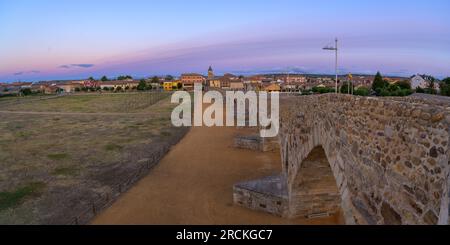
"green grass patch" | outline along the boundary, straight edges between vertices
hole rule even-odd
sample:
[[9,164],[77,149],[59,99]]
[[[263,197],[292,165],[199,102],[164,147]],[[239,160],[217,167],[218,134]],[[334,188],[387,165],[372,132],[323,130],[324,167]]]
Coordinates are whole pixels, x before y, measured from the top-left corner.
[[10,192],[0,192],[0,211],[18,206],[20,204],[27,198],[32,196],[36,196],[40,194],[46,186],[45,183],[41,182],[33,182],[19,188],[14,191]]
[[67,153],[57,153],[55,154],[51,154],[47,155],[48,158],[52,160],[62,160],[70,157],[69,156]]
[[119,151],[123,149],[123,146],[112,143],[110,143],[105,146],[105,150],[110,151]]

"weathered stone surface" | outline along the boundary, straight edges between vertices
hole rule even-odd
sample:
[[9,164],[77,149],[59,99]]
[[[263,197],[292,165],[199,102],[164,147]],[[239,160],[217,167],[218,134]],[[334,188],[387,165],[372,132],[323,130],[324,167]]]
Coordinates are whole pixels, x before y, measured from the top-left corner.
[[253,209],[270,213],[278,216],[287,217],[287,209],[288,195],[286,185],[286,179],[280,175],[275,176],[270,176],[259,180],[243,182],[236,184],[233,189],[233,202],[237,205]]
[[234,140],[234,147],[243,149],[247,149],[257,151],[267,152],[278,151],[279,147],[278,138],[263,138],[258,135],[239,135],[241,136],[236,136]]
[[[380,224],[388,222],[394,224],[401,223],[403,215],[407,224],[419,224],[423,222],[420,218],[426,210],[431,209],[434,214],[441,214],[439,202],[446,201],[448,206],[448,185],[436,185],[437,182],[444,183],[449,172],[448,167],[449,156],[448,145],[450,124],[444,120],[449,114],[448,105],[428,101],[416,98],[363,98],[352,96],[328,94],[324,95],[285,99],[281,104],[281,116],[282,124],[280,135],[282,157],[287,163],[283,169],[288,177],[288,186],[290,195],[297,192],[294,184],[305,158],[314,147],[320,145],[324,148],[331,166],[338,164],[342,168],[333,168],[334,176],[345,176],[346,184],[339,187],[339,193],[347,193],[350,198],[342,198],[342,206],[349,207],[346,218],[348,223],[375,223]],[[375,198],[374,192],[380,193],[383,205],[373,205],[381,202]],[[441,218],[441,223],[448,223],[448,218]],[[301,120],[296,117],[297,113],[302,115]],[[297,126],[296,131],[292,130],[293,124]],[[446,142],[441,147],[440,142]],[[398,195],[399,192],[408,194]]]
[[381,214],[384,220],[384,224],[391,225],[400,225],[402,224],[402,220],[400,215],[388,204],[384,202],[382,205],[381,210]]
[[322,146],[326,154],[341,197],[341,205],[347,223],[374,224],[448,224],[449,190],[449,180],[450,104],[445,102],[412,97],[394,98],[367,98],[345,95],[325,94],[327,95],[281,98],[280,111],[281,124],[279,138],[283,166],[283,174],[286,178],[289,201],[287,209],[289,214],[297,213],[299,205],[294,197],[300,187],[295,184],[303,169],[304,161],[314,148]]

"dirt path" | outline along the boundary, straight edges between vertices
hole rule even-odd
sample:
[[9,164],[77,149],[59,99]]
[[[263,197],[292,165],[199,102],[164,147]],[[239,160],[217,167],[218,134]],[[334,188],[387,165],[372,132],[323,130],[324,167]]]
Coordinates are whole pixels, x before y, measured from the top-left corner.
[[113,205],[95,218],[92,224],[333,224],[337,222],[334,217],[311,220],[289,220],[235,206],[232,200],[232,187],[234,183],[245,180],[253,179],[279,172],[281,167],[279,153],[260,153],[232,148],[233,136],[242,131],[232,128],[207,128],[203,127],[192,129],[179,144],[178,144],[167,154],[156,168],[116,201]]

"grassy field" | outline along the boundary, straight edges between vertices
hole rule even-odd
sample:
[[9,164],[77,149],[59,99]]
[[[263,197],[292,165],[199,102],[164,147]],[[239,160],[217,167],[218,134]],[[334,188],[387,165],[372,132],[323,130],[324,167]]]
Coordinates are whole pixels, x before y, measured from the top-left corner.
[[[153,110],[149,106],[171,94],[165,93],[154,92],[152,93],[127,93],[99,94],[95,93],[91,94],[87,94],[71,95],[59,97],[42,97],[40,100],[39,97],[7,98],[0,100],[0,110],[18,111],[57,112],[107,113],[134,113],[139,112],[144,113]],[[11,99],[14,103],[10,103]]]
[[[66,224],[71,222],[78,213],[90,208],[89,204],[98,196],[103,194],[114,195],[114,187],[124,181],[157,152],[176,143],[188,129],[171,127],[170,114],[175,105],[170,104],[169,94],[146,94],[113,94],[68,96],[42,100],[28,100],[12,103],[5,99],[0,101],[0,111],[53,112],[72,112],[76,114],[16,114],[0,112],[0,224]],[[101,113],[128,113],[118,115]]]

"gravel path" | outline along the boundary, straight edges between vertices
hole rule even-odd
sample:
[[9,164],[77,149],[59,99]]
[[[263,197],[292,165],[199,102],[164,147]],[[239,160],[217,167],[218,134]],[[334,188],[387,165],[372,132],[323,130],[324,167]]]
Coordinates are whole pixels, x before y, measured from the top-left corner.
[[254,179],[280,172],[281,166],[279,153],[261,153],[238,149],[232,147],[234,135],[243,131],[232,128],[214,128],[198,127],[192,129],[162,160],[153,170],[126,193],[121,196],[116,202],[93,220],[92,224],[337,224],[337,218],[333,217],[307,220],[303,219],[288,220],[277,217],[264,213],[250,210],[233,205],[232,196],[232,185],[241,181]]

